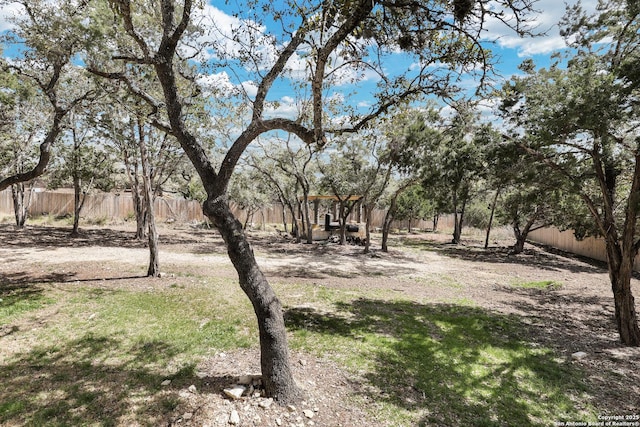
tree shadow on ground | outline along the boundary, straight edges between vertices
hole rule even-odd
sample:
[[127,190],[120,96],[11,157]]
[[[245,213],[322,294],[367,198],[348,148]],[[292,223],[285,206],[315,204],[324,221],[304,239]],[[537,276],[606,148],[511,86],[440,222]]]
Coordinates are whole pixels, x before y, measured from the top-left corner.
[[551,251],[546,247],[529,247],[519,254],[514,254],[511,247],[491,247],[485,250],[482,246],[462,245],[457,245],[429,240],[416,240],[406,240],[404,246],[420,250],[435,252],[448,257],[461,259],[467,261],[482,263],[489,263],[512,264],[535,267],[543,270],[558,271],[566,271],[574,273],[601,273],[603,268],[606,269],[606,264],[599,261],[555,250]]
[[27,272],[16,272],[12,273],[0,273],[0,338],[18,331],[19,327],[15,325],[11,325],[5,322],[14,315],[39,308],[49,302],[49,299],[45,297],[41,284],[59,282],[67,279],[73,275],[55,273],[36,277]]
[[[134,249],[146,247],[148,243],[146,239],[136,240],[134,232],[104,228],[81,229],[78,237],[70,237],[71,228],[48,226],[30,226],[17,231],[14,226],[0,223],[0,246],[7,248],[33,248],[45,250],[52,248],[67,247],[87,247],[94,246],[130,248]],[[203,234],[213,234],[203,230],[190,230],[186,232],[173,232],[164,234],[160,232],[159,241],[161,245],[189,245],[201,242]]]
[[578,413],[580,409],[574,400],[585,401],[586,390],[582,382],[583,374],[552,351],[540,347],[531,333],[531,328],[514,315],[505,315],[474,307],[443,304],[421,304],[405,301],[389,301],[359,299],[347,304],[338,304],[335,312],[322,312],[307,308],[290,308],[285,313],[286,324],[292,331],[303,330],[330,336],[335,340],[345,337],[347,343],[356,340],[352,351],[361,353],[360,357],[371,361],[371,366],[365,370],[361,392],[368,400],[386,402],[402,411],[410,411],[421,425],[460,426],[548,425],[555,420]]
[[606,292],[601,295],[582,295],[568,294],[558,291],[500,287],[496,291],[519,295],[524,298],[510,298],[513,308],[524,314],[528,324],[528,333],[532,340],[556,350],[567,357],[578,351],[587,352],[587,358],[580,362],[590,371],[589,382],[592,389],[602,391],[598,397],[599,407],[613,414],[625,413],[634,414],[640,406],[640,348],[623,346],[619,338],[615,319],[613,298]]
[[[168,425],[173,421],[172,414],[181,401],[179,392],[188,388],[192,383],[200,390],[222,389],[231,380],[226,377],[204,379],[195,376],[195,365],[187,365],[169,375],[162,372],[168,360],[179,353],[179,349],[163,341],[142,342],[127,348],[118,338],[93,335],[89,333],[82,337],[71,341],[34,349],[30,352],[16,355],[10,360],[0,362],[0,380],[3,385],[0,391],[0,425],[101,425],[105,426],[128,425]],[[167,379],[172,380],[168,386],[161,385]]]
[[337,256],[333,257],[319,257],[315,255],[306,255],[304,256],[299,256],[294,260],[289,260],[286,265],[266,268],[266,272],[277,277],[291,278],[322,279],[330,277],[334,277],[350,279],[359,278],[391,277],[413,273],[416,269],[403,265],[401,258],[393,258],[394,263],[376,264],[375,260],[371,260],[371,258],[364,255],[358,258]]

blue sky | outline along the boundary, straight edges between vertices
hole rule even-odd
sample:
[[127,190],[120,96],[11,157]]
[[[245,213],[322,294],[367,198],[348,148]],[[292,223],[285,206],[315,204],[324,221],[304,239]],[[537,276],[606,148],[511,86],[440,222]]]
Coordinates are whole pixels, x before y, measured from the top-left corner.
[[[491,23],[487,26],[486,39],[495,41],[491,48],[499,58],[497,69],[505,79],[518,72],[517,67],[524,59],[531,58],[539,65],[547,65],[550,54],[564,47],[564,42],[560,36],[557,24],[565,11],[565,3],[554,0],[539,0],[534,7],[541,12],[531,17],[538,32],[546,32],[546,35],[534,38],[521,38],[511,31],[498,23]],[[202,81],[231,90],[243,90],[250,98],[255,92],[256,86],[250,72],[245,72],[237,66],[234,72],[218,69],[205,76]],[[226,44],[229,49],[237,49],[224,40],[224,36],[231,34],[231,29],[241,24],[240,20],[228,13],[230,7],[219,1],[211,1],[207,7],[202,19],[209,20],[217,27],[216,35],[208,35]],[[270,101],[278,101],[277,105],[271,106],[272,114],[287,115],[294,115],[299,107],[297,97],[285,83],[275,86],[270,96]],[[371,104],[370,89],[376,84],[373,77],[364,79],[356,93],[352,91],[353,87],[341,83],[334,92],[337,101],[340,101],[340,96],[348,97],[355,106],[364,109]],[[6,16],[21,12],[18,6],[4,6],[0,11],[0,31],[8,30],[9,26]],[[289,63],[292,75],[303,72],[305,65],[302,57],[294,57]],[[259,40],[271,29],[267,27],[255,28],[255,37]],[[594,10],[596,0],[585,0],[582,5],[588,10]],[[265,56],[267,64],[270,56],[269,47],[255,49]],[[394,66],[406,65],[398,57]],[[475,84],[470,81],[462,83],[471,87]]]

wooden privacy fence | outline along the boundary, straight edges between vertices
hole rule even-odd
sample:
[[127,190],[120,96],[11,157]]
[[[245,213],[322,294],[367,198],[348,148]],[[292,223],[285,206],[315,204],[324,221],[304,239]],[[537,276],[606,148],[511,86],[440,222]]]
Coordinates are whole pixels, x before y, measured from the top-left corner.
[[[607,259],[604,239],[600,238],[588,237],[581,241],[576,239],[572,230],[561,231],[553,226],[548,228],[540,229],[529,233],[528,239],[534,242],[541,243],[565,251],[601,261],[606,261]],[[637,256],[635,262],[634,269],[640,272],[640,256]]]
[[[120,194],[96,192],[87,195],[81,215],[86,218],[99,218],[116,219],[135,218],[135,213],[132,195],[128,191]],[[74,196],[73,192],[63,190],[57,191],[48,191],[41,189],[35,189],[31,197],[31,203],[29,209],[29,216],[49,215],[58,216],[72,215],[74,207]],[[157,198],[154,206],[157,219],[161,221],[172,220],[184,222],[204,220],[200,203],[183,199]],[[0,191],[0,214],[13,214],[13,203],[10,190]]]
[[[95,219],[102,218],[120,220],[128,218],[135,219],[133,199],[130,192],[114,193],[95,192],[88,195],[82,213],[82,217]],[[43,215],[64,216],[73,214],[73,192],[66,190],[48,190],[37,187],[32,196],[29,212],[30,217]],[[156,217],[158,221],[197,222],[204,221],[201,204],[196,201],[161,197],[156,200],[155,205]],[[258,210],[249,221],[257,225],[268,224],[280,225],[283,221],[283,207],[277,204]],[[0,215],[13,215],[13,204],[10,188],[0,192]],[[381,228],[386,211],[379,209],[372,212],[372,228]],[[411,225],[412,229],[432,229],[432,220],[412,220]],[[440,217],[439,229],[453,228],[453,220],[451,214]],[[232,203],[232,210],[238,219],[243,223],[246,219],[246,213]],[[391,227],[395,229],[407,229],[410,221],[395,221]],[[291,224],[290,212],[286,212],[287,223]]]

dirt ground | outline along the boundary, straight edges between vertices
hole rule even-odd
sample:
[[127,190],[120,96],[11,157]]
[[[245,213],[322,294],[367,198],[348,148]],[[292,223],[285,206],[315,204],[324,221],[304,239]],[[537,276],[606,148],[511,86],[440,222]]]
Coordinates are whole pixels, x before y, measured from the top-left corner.
[[[512,313],[521,316],[535,334],[530,340],[552,348],[569,361],[573,352],[586,351],[587,357],[579,362],[586,372],[590,389],[598,408],[608,414],[636,414],[640,405],[640,349],[621,347],[615,330],[613,302],[605,265],[529,244],[524,253],[516,256],[510,254],[506,241],[493,242],[492,247],[484,251],[480,242],[469,238],[460,246],[449,245],[450,235],[427,233],[399,237],[403,247],[384,254],[376,249],[370,254],[362,254],[362,247],[327,244],[296,244],[279,233],[256,232],[251,236],[258,262],[272,281],[315,284],[337,289],[363,287],[396,292],[402,298],[428,303],[464,301],[498,313]],[[198,393],[180,392],[184,400],[168,424],[221,426],[228,425],[230,411],[237,410],[244,425],[281,425],[349,426],[373,425],[365,408],[354,407],[349,397],[358,393],[361,384],[330,360],[299,353],[292,354],[295,374],[307,392],[308,399],[295,408],[283,408],[262,398],[232,403],[221,391],[229,384],[220,379],[259,371],[259,356],[257,350],[242,350],[229,354],[216,354],[199,366],[200,375],[211,380]],[[0,276],[17,280],[64,281],[68,279],[99,282],[111,278],[121,278],[124,272],[146,264],[149,256],[144,243],[132,241],[130,228],[118,227],[85,229],[80,239],[68,240],[68,229],[53,227],[32,227],[16,232],[11,225],[1,224],[0,229]],[[163,270],[169,272],[200,265],[198,274],[237,277],[226,256],[223,242],[213,231],[185,226],[161,229],[161,259]],[[548,289],[524,289],[513,284],[549,280],[560,286]],[[162,286],[162,280],[137,278],[134,286]],[[113,280],[109,286],[132,286],[133,281]],[[632,285],[635,296],[640,295],[640,282],[635,278]],[[0,330],[0,345],[6,345],[5,333]],[[33,266],[29,274],[25,274],[25,265]],[[445,282],[457,286],[433,286]]]

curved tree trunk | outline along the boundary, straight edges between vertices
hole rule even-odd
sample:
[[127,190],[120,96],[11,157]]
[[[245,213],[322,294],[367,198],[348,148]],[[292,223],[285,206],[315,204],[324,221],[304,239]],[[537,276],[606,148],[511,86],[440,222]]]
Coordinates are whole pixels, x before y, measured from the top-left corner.
[[267,395],[282,403],[294,401],[301,397],[301,392],[295,383],[289,363],[289,355],[282,306],[274,291],[258,266],[241,224],[234,216],[229,208],[226,197],[219,196],[215,198],[208,198],[203,207],[204,212],[221,234],[226,244],[229,257],[238,273],[240,286],[251,302],[258,320],[261,354],[261,363],[262,377]]
[[382,233],[382,243],[381,248],[383,252],[388,252],[388,238],[391,226],[394,220],[394,215],[396,208],[396,198],[394,198],[390,207],[386,214],[383,222]]
[[516,234],[516,241],[512,247],[512,253],[515,254],[521,254],[524,250],[524,246],[526,242],[527,237],[527,233],[520,233]]
[[284,229],[284,234],[288,233],[288,225],[286,217],[286,208],[284,203],[282,203],[282,221]]
[[383,223],[382,232],[382,237],[381,248],[383,252],[388,252],[388,239],[390,231],[391,225],[394,219],[393,214],[391,208],[390,208],[385,215]]

